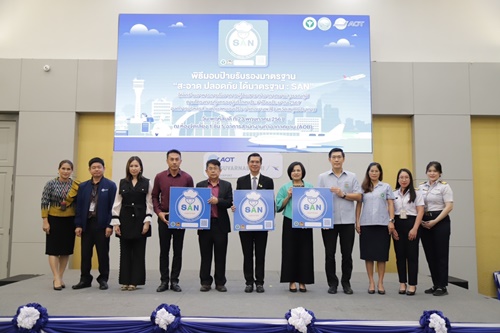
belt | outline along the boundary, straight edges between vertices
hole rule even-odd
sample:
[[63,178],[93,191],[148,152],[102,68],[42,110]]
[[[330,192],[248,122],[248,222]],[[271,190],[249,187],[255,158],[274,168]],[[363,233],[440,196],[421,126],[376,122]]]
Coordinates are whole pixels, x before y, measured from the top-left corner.
[[424,216],[431,217],[436,217],[443,211],[427,211],[429,212],[425,212],[424,215]]

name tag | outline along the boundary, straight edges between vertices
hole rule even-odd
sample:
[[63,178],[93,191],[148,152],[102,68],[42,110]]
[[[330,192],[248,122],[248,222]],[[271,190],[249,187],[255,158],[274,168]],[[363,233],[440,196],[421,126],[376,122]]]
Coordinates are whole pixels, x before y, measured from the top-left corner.
[[89,210],[90,212],[94,212],[95,210],[95,202],[91,202],[90,205]]

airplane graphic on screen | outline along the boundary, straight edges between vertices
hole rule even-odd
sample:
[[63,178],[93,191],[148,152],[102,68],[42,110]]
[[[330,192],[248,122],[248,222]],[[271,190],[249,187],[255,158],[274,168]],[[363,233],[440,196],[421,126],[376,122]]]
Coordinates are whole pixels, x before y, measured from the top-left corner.
[[364,74],[357,74],[359,75],[348,76],[344,75],[343,79],[349,81],[354,81],[359,80],[366,77],[366,75]]
[[261,135],[249,139],[249,142],[260,145],[277,146],[286,146],[287,149],[294,148],[301,149],[305,149],[309,147],[321,147],[323,144],[341,140],[345,124],[339,124],[329,132],[325,133],[317,132],[319,133],[302,132],[297,136],[271,135]]

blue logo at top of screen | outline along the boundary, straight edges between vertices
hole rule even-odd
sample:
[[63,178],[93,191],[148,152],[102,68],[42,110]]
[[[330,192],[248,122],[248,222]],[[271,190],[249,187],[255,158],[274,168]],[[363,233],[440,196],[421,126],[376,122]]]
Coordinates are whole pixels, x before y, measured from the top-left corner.
[[365,21],[349,21],[343,18],[337,18],[332,25],[332,20],[327,17],[322,17],[317,20],[312,17],[306,17],[303,21],[303,25],[304,29],[311,31],[317,28],[323,31],[328,31],[333,27],[339,30],[343,30],[348,27],[363,27]]

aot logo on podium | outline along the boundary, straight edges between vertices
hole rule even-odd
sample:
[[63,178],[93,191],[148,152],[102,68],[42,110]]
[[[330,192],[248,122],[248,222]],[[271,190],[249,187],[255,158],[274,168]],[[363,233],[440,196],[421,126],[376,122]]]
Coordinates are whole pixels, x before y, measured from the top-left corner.
[[211,190],[208,188],[170,187],[169,228],[178,229],[210,229],[210,204],[208,204],[211,194]]
[[265,231],[274,230],[274,217],[275,213],[274,208],[274,190],[235,190],[233,199],[236,210],[234,214],[234,231]]
[[308,188],[294,187],[292,191],[292,202],[293,206],[292,215],[292,228],[333,228],[333,195],[329,188]]

